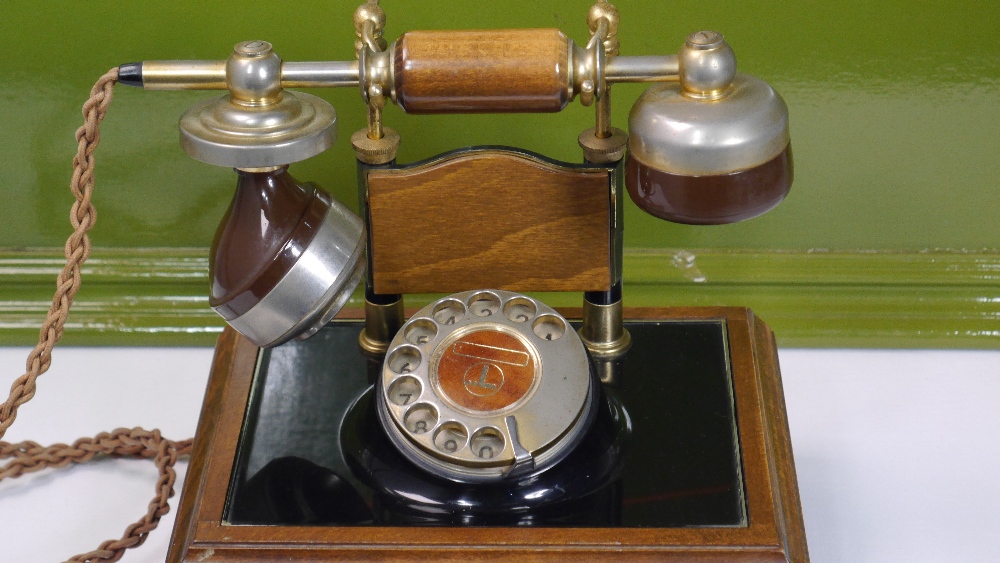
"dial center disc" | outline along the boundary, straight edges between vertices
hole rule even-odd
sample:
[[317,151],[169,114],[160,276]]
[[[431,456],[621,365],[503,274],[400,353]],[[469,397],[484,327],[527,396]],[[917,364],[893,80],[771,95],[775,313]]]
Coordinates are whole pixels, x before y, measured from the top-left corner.
[[464,333],[447,344],[436,365],[436,379],[442,393],[456,405],[474,412],[489,412],[507,408],[523,399],[533,387],[538,371],[533,352],[522,339],[503,331],[487,328]]

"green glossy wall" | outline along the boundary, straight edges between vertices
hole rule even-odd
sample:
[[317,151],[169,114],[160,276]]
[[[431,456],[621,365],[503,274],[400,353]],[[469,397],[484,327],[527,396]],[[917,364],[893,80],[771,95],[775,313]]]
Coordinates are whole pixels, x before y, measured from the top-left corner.
[[[753,306],[788,345],[997,347],[1000,343],[1000,37],[1000,4],[990,1],[801,1],[721,2],[620,0],[622,54],[675,53],[687,33],[706,27],[724,32],[736,52],[741,70],[767,79],[789,103],[795,154],[795,183],[788,199],[770,214],[740,224],[715,227],[674,226],[645,215],[630,203],[626,213],[626,304],[721,304]],[[33,338],[50,295],[61,246],[68,232],[69,174],[80,107],[96,77],[114,65],[144,59],[225,58],[236,41],[267,38],[286,61],[353,58],[352,2],[343,0],[268,2],[227,1],[103,2],[7,0],[0,25],[0,154],[0,343],[27,342]],[[95,199],[100,219],[93,233],[96,254],[86,274],[68,338],[77,342],[208,343],[220,324],[206,308],[206,247],[231,196],[233,173],[188,159],[177,144],[176,122],[183,110],[207,93],[141,91],[120,87],[102,132]],[[404,136],[399,160],[409,161],[468,144],[511,144],[566,160],[580,160],[576,134],[593,123],[593,111],[575,102],[561,114],[493,116],[407,116],[393,106],[385,119]],[[390,40],[410,28],[558,27],[578,41],[585,41],[587,1],[458,2],[383,0]],[[341,137],[330,151],[291,169],[299,178],[317,181],[351,206],[356,206],[354,161],[347,137],[364,124],[364,108],[355,89],[311,91],[331,101],[339,112]],[[622,85],[615,89],[613,121],[622,128],[642,85]],[[553,304],[576,304],[576,296],[548,296]]]

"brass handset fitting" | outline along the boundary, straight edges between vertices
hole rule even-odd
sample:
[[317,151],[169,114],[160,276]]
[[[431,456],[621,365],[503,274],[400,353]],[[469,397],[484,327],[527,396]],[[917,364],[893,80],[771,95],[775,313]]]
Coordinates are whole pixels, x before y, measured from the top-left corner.
[[[604,86],[621,82],[669,82],[678,80],[680,71],[677,55],[647,56],[618,56],[617,11],[603,0],[593,6],[588,18],[593,34],[587,46],[579,46],[566,37],[566,48],[562,65],[567,69],[566,100],[579,96],[585,106],[601,98]],[[277,69],[271,76],[278,81],[281,88],[359,87],[363,98],[367,103],[375,85],[387,99],[397,102],[396,91],[402,78],[395,73],[395,58],[407,55],[397,51],[397,42],[387,45],[382,35],[385,15],[376,2],[365,2],[355,13],[357,61],[314,61],[306,62],[282,61],[272,52]],[[121,83],[151,90],[215,90],[232,89],[231,64],[244,64],[252,56],[239,52],[247,45],[263,45],[264,41],[249,41],[240,44],[229,60],[209,61],[200,60],[146,61],[121,65]]]
[[383,37],[383,33],[386,21],[385,11],[379,6],[378,0],[369,0],[358,6],[353,15],[353,21],[356,33],[355,50],[358,54],[366,48],[376,52],[385,51],[387,44]]
[[[227,90],[227,60],[152,60],[121,65],[122,73],[121,83],[150,90]],[[387,60],[368,60],[363,71],[359,61],[282,61],[280,71],[280,83],[283,88],[319,88],[360,87],[362,76],[378,76],[378,80],[370,79],[369,84],[376,83],[388,87],[391,94],[394,71],[386,62],[391,59],[392,44],[383,53]],[[607,84],[630,82],[670,82],[679,80],[678,55],[656,56],[616,56],[604,62],[603,76]],[[573,56],[567,56],[567,64],[571,62],[572,84],[567,86],[573,97],[584,94],[591,86],[584,83],[596,72],[588,63],[585,49],[574,44]]]
[[[239,43],[229,58],[223,61],[147,61],[120,66],[121,83],[153,90],[230,90],[230,106],[263,108],[280,106],[288,88],[357,87],[368,110],[366,134],[352,138],[358,158],[370,164],[381,164],[395,159],[399,135],[383,126],[383,107],[391,101],[409,113],[522,112],[558,112],[577,96],[584,106],[595,105],[595,127],[580,137],[580,143],[589,162],[610,162],[621,158],[624,150],[624,135],[611,127],[610,90],[613,84],[623,82],[681,82],[689,99],[711,101],[724,95],[733,79],[735,59],[719,33],[703,32],[691,36],[678,55],[642,56],[620,56],[618,36],[619,18],[616,8],[605,0],[598,0],[588,11],[587,22],[591,35],[586,45],[579,45],[557,30],[510,30],[471,32],[410,32],[388,45],[383,36],[387,16],[376,0],[367,0],[353,14],[357,61],[282,61],[264,40]],[[276,112],[267,123],[291,127],[293,115]],[[475,65],[468,58],[468,43],[477,44]],[[273,165],[288,164],[288,158],[300,159],[301,153],[294,151]],[[200,151],[190,151],[194,157],[220,164]]]
[[[391,60],[386,50],[387,44],[382,36],[386,19],[384,12],[376,0],[369,0],[356,9],[353,18],[356,35],[355,47],[359,73],[358,81],[362,98],[368,106],[367,133],[367,140],[375,141],[379,148],[386,143],[378,143],[385,135],[382,124],[382,110],[386,103],[386,94],[390,91],[393,80]],[[366,153],[358,147],[358,143],[354,143],[360,159],[365,160]],[[390,149],[394,159],[395,149],[390,145],[384,148]]]
[[256,40],[242,42],[236,45],[232,54],[226,62],[226,83],[233,102],[244,106],[266,106],[278,103],[282,99],[281,70],[282,63],[278,55],[274,53],[271,44],[265,41]]
[[229,94],[196,104],[182,116],[180,124],[182,147],[194,158],[211,164],[242,169],[258,169],[282,166],[314,156],[332,145],[336,132],[336,114],[329,102],[308,94],[288,92],[283,89],[282,73],[283,63],[267,41],[247,41],[237,44],[229,58],[221,64],[201,62],[189,65],[195,79],[185,83],[183,71],[188,62],[157,62],[128,65],[125,83],[137,79],[145,86],[167,90],[169,85],[203,89],[214,88],[222,84]]

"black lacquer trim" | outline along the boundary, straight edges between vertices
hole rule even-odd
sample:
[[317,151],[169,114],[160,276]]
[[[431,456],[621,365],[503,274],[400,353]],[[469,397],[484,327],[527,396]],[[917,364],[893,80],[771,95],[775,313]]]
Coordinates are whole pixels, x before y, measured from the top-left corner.
[[365,291],[365,297],[367,302],[377,305],[389,305],[398,301],[403,297],[399,294],[380,294],[374,293],[374,290],[370,286],[366,284]]
[[119,66],[118,71],[118,82],[127,86],[140,87],[140,88],[144,86],[142,69],[143,63],[139,62],[134,63],[126,63]]
[[612,287],[610,291],[588,291],[584,293],[585,300],[593,304],[600,305],[610,305],[622,300],[622,283],[620,279]]
[[358,351],[356,344],[361,320],[336,320],[308,340],[291,342],[268,350],[261,356],[241,434],[225,514],[228,525],[399,526],[497,526],[674,528],[685,527],[744,527],[749,524],[725,321],[718,320],[634,321],[625,323],[634,340],[621,362],[620,385],[602,388],[605,399],[590,432],[567,458],[532,480],[464,486],[432,475],[403,459],[383,431],[374,410],[369,370],[380,367]]

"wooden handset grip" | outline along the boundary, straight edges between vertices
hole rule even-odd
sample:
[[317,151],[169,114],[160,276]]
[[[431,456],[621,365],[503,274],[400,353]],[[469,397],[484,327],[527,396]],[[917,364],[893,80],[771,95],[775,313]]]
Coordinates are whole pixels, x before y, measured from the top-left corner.
[[416,31],[404,33],[393,45],[394,97],[397,104],[409,113],[540,112],[556,112],[561,110],[572,97],[570,65],[572,54],[572,42],[558,29],[525,29],[519,30],[447,31]]

